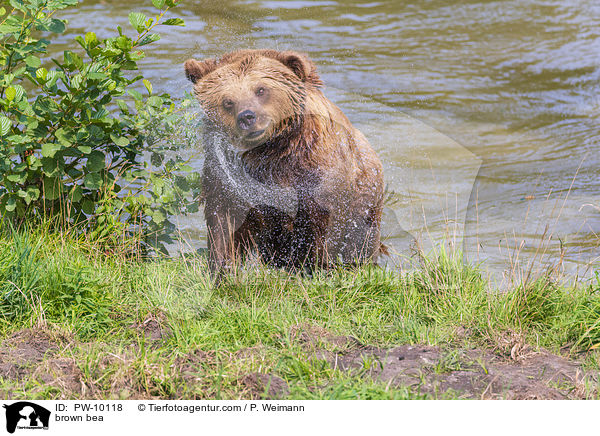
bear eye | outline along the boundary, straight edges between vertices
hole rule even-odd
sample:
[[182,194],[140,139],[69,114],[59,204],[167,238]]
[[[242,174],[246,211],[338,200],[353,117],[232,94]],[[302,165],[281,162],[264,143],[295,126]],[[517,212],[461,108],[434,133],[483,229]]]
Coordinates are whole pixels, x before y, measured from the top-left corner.
[[234,102],[233,101],[229,99],[225,99],[222,104],[223,106],[226,110],[230,110],[233,108],[234,104]]
[[256,90],[255,94],[260,97],[260,96],[264,95],[265,91],[265,88],[264,87],[260,87]]

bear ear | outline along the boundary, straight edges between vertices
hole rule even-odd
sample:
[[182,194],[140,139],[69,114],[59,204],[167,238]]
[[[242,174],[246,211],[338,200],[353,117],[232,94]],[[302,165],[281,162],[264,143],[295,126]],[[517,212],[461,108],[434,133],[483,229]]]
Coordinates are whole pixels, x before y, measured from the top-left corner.
[[198,61],[194,59],[189,59],[184,63],[184,67],[186,76],[191,82],[195,84],[199,80],[207,74],[215,70],[217,66],[217,64],[215,60],[211,58],[202,61]]
[[315,64],[304,54],[292,51],[286,51],[277,53],[277,59],[291,70],[304,82],[310,83],[316,86],[320,86],[323,84],[317,72]]

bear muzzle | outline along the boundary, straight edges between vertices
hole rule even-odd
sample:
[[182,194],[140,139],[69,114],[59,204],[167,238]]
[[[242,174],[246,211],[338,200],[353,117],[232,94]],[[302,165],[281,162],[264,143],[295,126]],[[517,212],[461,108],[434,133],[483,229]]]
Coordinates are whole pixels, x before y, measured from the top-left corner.
[[256,113],[250,110],[244,110],[237,115],[237,124],[240,129],[244,130],[248,130],[252,128],[256,123]]

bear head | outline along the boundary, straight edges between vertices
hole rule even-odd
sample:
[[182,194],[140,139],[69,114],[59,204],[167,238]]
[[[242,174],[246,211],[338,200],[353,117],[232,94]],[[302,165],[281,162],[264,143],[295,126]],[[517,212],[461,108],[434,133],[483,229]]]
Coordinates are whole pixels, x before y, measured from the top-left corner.
[[184,65],[186,76],[194,85],[194,94],[210,119],[229,135],[234,145],[241,150],[249,150],[259,146],[279,136],[289,135],[291,130],[298,127],[304,113],[308,93],[322,85],[314,64],[306,55],[293,51],[259,50],[243,50],[224,55],[219,59],[187,60]]

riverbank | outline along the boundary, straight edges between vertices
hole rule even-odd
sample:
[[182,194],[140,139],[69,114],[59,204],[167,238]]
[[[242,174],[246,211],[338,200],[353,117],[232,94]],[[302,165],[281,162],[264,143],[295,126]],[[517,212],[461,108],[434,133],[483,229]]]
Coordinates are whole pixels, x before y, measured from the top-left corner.
[[6,232],[0,236],[0,395],[12,399],[120,399],[151,398],[174,399],[235,399],[270,398],[317,399],[484,398],[598,398],[597,377],[600,366],[600,281],[564,287],[547,276],[499,294],[478,269],[442,253],[419,261],[416,270],[402,274],[371,267],[323,272],[307,278],[265,268],[246,268],[218,289],[213,289],[203,256],[174,259],[142,260],[102,248],[73,235],[32,231],[24,233]]

